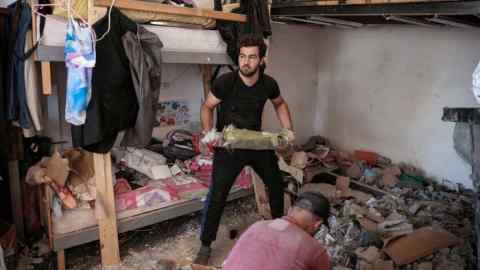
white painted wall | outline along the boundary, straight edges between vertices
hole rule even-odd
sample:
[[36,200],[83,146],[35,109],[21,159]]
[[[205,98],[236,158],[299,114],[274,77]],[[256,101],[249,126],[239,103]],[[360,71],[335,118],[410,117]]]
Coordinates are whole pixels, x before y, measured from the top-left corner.
[[[317,34],[316,29],[302,26],[284,25],[272,23],[273,35],[270,44],[269,58],[266,73],[270,75],[277,80],[282,95],[287,102],[291,111],[293,124],[296,132],[298,143],[304,143],[310,136],[314,135],[315,115],[318,94],[317,87],[317,61],[315,56],[317,50],[315,42]],[[272,106],[269,102],[265,109],[263,121],[264,130],[271,131],[277,131],[281,127]]]
[[316,44],[318,60],[318,93],[315,130],[327,137],[336,145],[344,150],[369,149],[389,157],[396,161],[405,161],[424,169],[430,175],[440,180],[447,179],[471,186],[470,167],[459,158],[453,149],[452,135],[454,123],[441,122],[442,107],[476,106],[471,90],[471,75],[480,58],[480,31],[457,29],[430,29],[415,27],[383,26],[354,30],[318,30]]

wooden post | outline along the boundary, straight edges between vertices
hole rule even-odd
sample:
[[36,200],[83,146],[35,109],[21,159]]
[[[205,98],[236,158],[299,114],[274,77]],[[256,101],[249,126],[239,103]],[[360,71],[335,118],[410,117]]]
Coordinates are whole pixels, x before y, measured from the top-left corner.
[[57,251],[57,270],[65,270],[65,251],[62,249]]
[[42,61],[41,64],[42,84],[42,93],[45,95],[51,95],[52,93],[51,71],[51,69],[50,62]]
[[212,66],[207,64],[200,64],[200,68],[202,76],[203,87],[204,93],[204,97],[205,101],[208,95],[211,91],[212,87],[211,83],[212,73]]
[[119,264],[120,262],[119,248],[118,241],[117,220],[116,215],[114,194],[112,178],[111,162],[110,153],[104,154],[98,154],[94,153],[94,165],[96,182],[97,196],[97,203],[102,204],[106,216],[99,218],[99,234],[102,263],[103,266]]
[[207,99],[208,93],[210,93],[212,90],[212,84],[210,81],[212,78],[213,73],[212,72],[212,65],[205,65],[201,64],[200,67],[200,72],[202,73],[203,91],[203,95],[204,99]]
[[9,181],[10,191],[11,195],[12,213],[13,218],[16,230],[16,234],[18,239],[24,239],[24,229],[23,214],[22,191],[22,187],[19,173],[18,160],[8,161]]

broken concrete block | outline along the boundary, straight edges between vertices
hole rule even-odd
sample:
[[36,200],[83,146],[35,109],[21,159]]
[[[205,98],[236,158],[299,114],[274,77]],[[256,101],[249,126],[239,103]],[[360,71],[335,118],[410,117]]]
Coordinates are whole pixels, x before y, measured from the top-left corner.
[[371,246],[367,248],[358,248],[355,250],[355,254],[361,259],[364,260],[369,263],[373,263],[379,259],[380,257],[380,253],[378,249],[378,248]]
[[392,258],[396,265],[401,266],[415,261],[423,257],[430,255],[436,251],[450,246],[459,244],[462,241],[452,234],[445,230],[440,228],[426,227],[416,230],[412,233],[389,242],[383,250]]

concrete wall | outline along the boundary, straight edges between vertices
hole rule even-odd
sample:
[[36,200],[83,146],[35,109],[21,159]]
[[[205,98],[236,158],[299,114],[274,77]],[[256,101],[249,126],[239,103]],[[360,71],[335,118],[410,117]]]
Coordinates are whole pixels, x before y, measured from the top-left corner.
[[452,135],[454,123],[441,122],[442,107],[476,106],[471,90],[471,75],[480,58],[480,31],[456,29],[430,29],[405,26],[385,26],[353,30],[317,30],[318,80],[318,108],[316,112],[316,131],[328,137],[335,145],[346,150],[369,149],[390,157],[395,161],[405,161],[423,168],[430,175],[440,179],[448,179],[471,186],[469,177],[470,167],[461,160],[453,149]]
[[[297,134],[298,142],[302,143],[309,137],[313,135],[315,122],[315,115],[318,94],[317,87],[317,61],[315,57],[316,53],[316,44],[315,44],[317,33],[315,29],[307,27],[276,24],[273,24],[273,36],[270,43],[270,49],[268,65],[266,72],[275,78],[279,85],[282,95],[290,106],[294,128]],[[278,130],[280,126],[270,102],[265,110],[263,119],[264,129],[273,131]]]

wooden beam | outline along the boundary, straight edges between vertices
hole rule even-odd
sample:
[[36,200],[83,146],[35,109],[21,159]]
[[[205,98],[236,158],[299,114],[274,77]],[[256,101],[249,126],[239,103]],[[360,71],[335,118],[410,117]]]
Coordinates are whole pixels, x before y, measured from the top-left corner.
[[57,270],[65,270],[65,251],[62,249],[57,251]]
[[[131,10],[148,12],[161,13],[173,15],[180,15],[211,18],[221,20],[242,22],[246,22],[246,16],[244,15],[232,13],[228,13],[206,9],[177,7],[170,5],[155,3],[157,2],[152,2],[133,0],[116,0],[114,6],[120,9],[126,9]],[[109,7],[111,4],[111,0],[95,0],[95,6],[105,7]]]
[[96,207],[102,207],[104,210],[105,216],[99,219],[99,236],[102,261],[102,265],[106,266],[119,264],[120,260],[118,240],[117,221],[115,206],[115,202],[112,178],[112,173],[110,153],[104,154],[100,154],[94,153],[94,164],[96,183],[97,194],[96,199],[97,203]]
[[255,173],[253,169],[249,168],[247,169],[251,171],[252,179],[257,207],[259,214],[263,217],[267,219],[271,219],[271,213],[270,209],[268,196],[266,192],[265,186],[261,178]]
[[42,60],[41,64],[42,84],[42,93],[47,96],[52,94],[52,90],[51,73],[51,69],[50,62],[43,62]]
[[10,192],[12,208],[12,215],[16,230],[17,238],[23,240],[24,238],[24,227],[23,214],[22,193],[22,189],[19,172],[18,161],[14,160],[8,162],[9,179]]
[[200,64],[200,68],[202,76],[202,77],[204,96],[205,101],[207,97],[210,92],[211,92],[212,88],[211,79],[213,74],[212,71],[212,66],[210,65],[204,64]]

